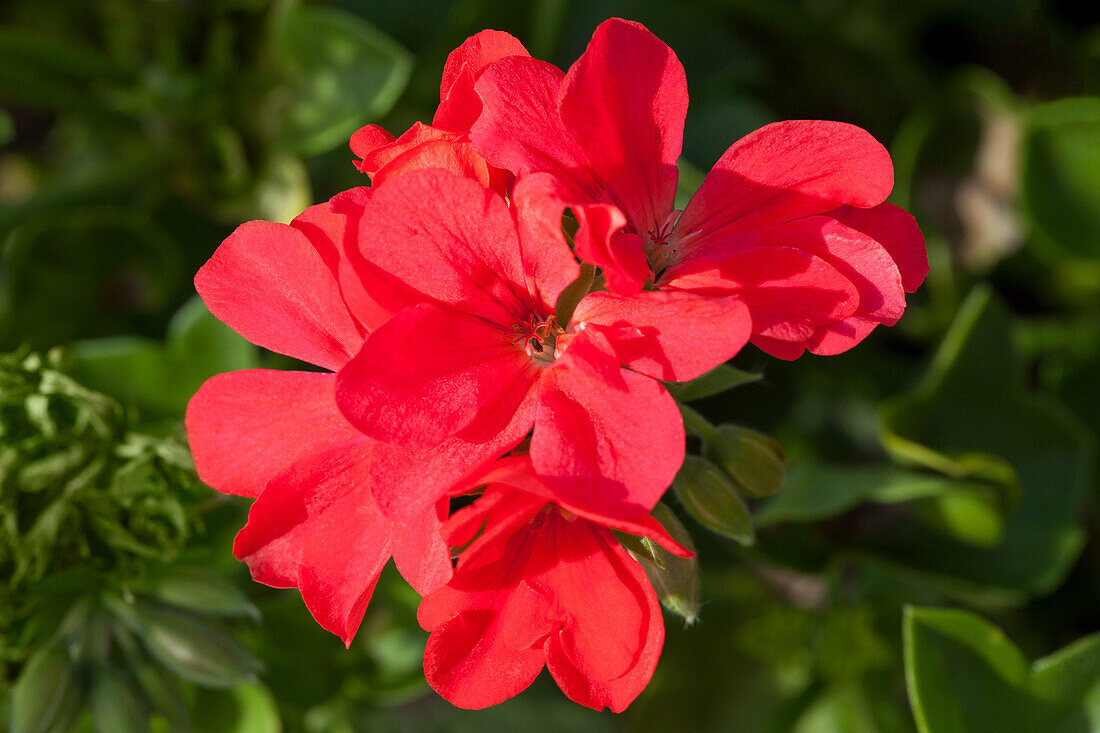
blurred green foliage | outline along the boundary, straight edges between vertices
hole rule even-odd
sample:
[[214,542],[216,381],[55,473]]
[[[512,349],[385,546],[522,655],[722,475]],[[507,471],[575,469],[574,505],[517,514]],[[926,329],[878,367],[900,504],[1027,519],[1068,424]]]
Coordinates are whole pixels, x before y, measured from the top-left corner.
[[[1089,4],[859,0],[594,0],[412,0],[395,4],[354,0],[9,0],[0,7],[0,352],[0,450],[0,729],[218,731],[731,730],[766,733],[905,731],[1081,731],[1097,729],[1100,613],[1096,451],[1100,406],[1100,18]],[[186,399],[211,373],[292,362],[254,349],[215,321],[193,297],[192,274],[234,226],[251,217],[286,221],[307,205],[364,181],[351,165],[346,139],[360,125],[376,121],[396,133],[432,115],[445,54],[482,27],[512,31],[537,55],[568,66],[599,22],[613,14],[642,21],[674,48],[686,67],[691,98],[681,169],[681,199],[733,139],[775,118],[829,118],[860,124],[888,145],[896,165],[894,202],[914,212],[927,235],[932,272],[901,322],[841,356],[778,362],[748,347],[731,365],[672,391],[684,407],[693,458],[659,513],[699,549],[699,561],[683,561],[646,542],[632,544],[669,608],[664,656],[646,693],[621,717],[579,710],[544,679],[513,701],[480,713],[457,711],[428,692],[419,667],[425,636],[415,624],[416,596],[388,569],[351,650],[316,626],[293,593],[252,585],[229,552],[248,507],[198,487],[178,435]]]

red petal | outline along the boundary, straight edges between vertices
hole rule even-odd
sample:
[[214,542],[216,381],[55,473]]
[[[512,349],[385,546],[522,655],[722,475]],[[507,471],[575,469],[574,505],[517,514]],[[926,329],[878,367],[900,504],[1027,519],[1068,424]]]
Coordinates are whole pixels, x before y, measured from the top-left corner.
[[344,302],[336,280],[315,248],[301,232],[287,225],[256,221],[240,225],[195,276],[195,287],[212,313],[240,334],[257,345],[333,370],[338,369],[358,350],[362,337]]
[[595,333],[583,332],[574,338],[559,359],[544,371],[537,398],[537,410],[530,452],[535,470],[563,503],[610,517],[632,518],[649,511],[658,501],[684,460],[684,434],[682,420],[674,401],[657,381],[620,368],[610,353],[610,345]]
[[609,203],[600,193],[600,188],[585,172],[585,157],[567,134],[558,111],[558,101],[564,74],[552,64],[531,58],[513,56],[496,62],[486,69],[475,86],[484,104],[483,112],[469,134],[476,148],[492,165],[509,170],[517,175],[532,172],[548,172],[565,181],[579,185],[589,198]]
[[[364,160],[377,149],[395,142],[394,136],[380,126],[372,124],[362,127],[352,135],[349,146],[354,154]],[[366,173],[361,160],[354,165],[362,172]]]
[[614,549],[619,546],[609,532],[583,520],[569,521],[555,511],[536,519],[542,522],[530,560],[530,570],[542,570],[538,574],[525,578],[531,587],[553,601],[552,614],[560,624],[560,632],[551,637],[551,644],[557,641],[570,659],[592,680],[606,681],[620,676],[631,667],[643,642],[645,621],[645,603],[639,588],[627,584],[633,578],[619,569]]
[[[481,551],[489,551],[501,537],[508,537],[525,525],[546,505],[547,500],[522,491],[514,491],[510,486],[504,487],[490,485],[475,503],[456,512],[448,520],[444,528],[448,543],[455,548],[470,544],[462,551],[461,562],[465,565],[475,562],[481,562]],[[478,482],[475,486],[485,484]]]
[[630,297],[606,292],[591,293],[581,301],[574,315],[575,327],[582,329],[589,325],[601,326],[622,365],[648,376],[665,381],[687,381],[730,359],[747,343],[752,327],[748,307],[734,296],[718,297],[668,290],[657,292],[642,292]]
[[583,150],[588,163],[610,193],[611,199],[623,210],[637,234],[657,231],[673,207],[678,177],[676,164],[681,149],[683,128],[688,102],[686,80],[683,68],[671,49],[642,25],[613,18],[598,26],[585,52],[570,69],[563,84],[560,104],[561,118],[576,145]]
[[403,311],[372,334],[356,357],[337,376],[337,402],[341,410],[356,427],[379,440],[411,446],[432,446],[461,433],[477,443],[493,439],[501,432],[524,434],[530,424],[529,395],[538,377],[538,369],[512,341],[516,334],[464,313],[426,304]]
[[450,500],[445,498],[438,501],[435,510],[423,511],[405,520],[393,524],[391,528],[391,544],[395,565],[402,576],[420,595],[426,595],[444,586],[451,579],[452,569],[448,544],[444,541],[442,530]]
[[[547,502],[553,502],[570,512],[598,525],[651,539],[680,557],[692,557],[695,553],[676,542],[650,514],[641,514],[629,519],[607,516],[567,503],[562,503],[553,490],[538,477],[528,454],[505,456],[467,480],[469,489],[489,484],[489,489],[476,503],[455,513],[447,523],[451,545],[460,546],[471,540],[483,521],[488,525],[494,522],[486,519],[490,509],[507,498],[516,502],[525,494],[542,500],[536,508]],[[516,490],[499,491],[497,485]],[[498,513],[517,510],[493,509]],[[495,522],[504,522],[498,518]]]
[[272,481],[250,509],[248,522],[235,538],[234,554],[250,566],[254,580],[277,587],[298,587],[309,610],[322,627],[339,636],[349,646],[360,623],[377,578],[390,556],[390,526],[375,506],[363,484],[371,456],[371,443],[364,437],[356,448],[342,447],[300,461]]
[[[558,606],[571,617],[572,623],[566,624],[546,641],[547,667],[564,693],[575,702],[597,710],[608,708],[618,713],[630,705],[651,679],[663,645],[663,622],[656,596],[643,570],[618,544],[609,533],[589,525],[598,549],[574,564],[561,562],[549,573]],[[578,536],[581,531],[579,525],[572,532]],[[600,588],[600,593],[592,593],[591,588]],[[577,557],[581,554],[570,552],[568,556]]]
[[381,304],[367,289],[368,283],[360,277],[349,259],[349,254],[357,250],[356,240],[359,232],[359,222],[365,202],[370,197],[371,189],[367,187],[360,187],[343,193],[328,202],[310,207],[292,221],[291,226],[302,232],[315,247],[338,282],[345,305],[366,333],[387,321],[392,312]]
[[708,294],[735,294],[749,306],[753,329],[752,342],[776,358],[793,359],[799,356],[820,325],[838,322],[852,316],[859,304],[858,292],[852,282],[821,258],[799,249],[777,246],[756,246],[745,249],[738,248],[738,243],[758,240],[725,240],[730,249],[709,248],[707,252],[693,255],[668,269],[662,279],[668,286]]
[[378,187],[390,178],[412,170],[431,169],[442,169],[476,181],[484,187],[493,187],[500,179],[476,151],[465,134],[439,129],[417,122],[396,141],[372,149],[357,166],[370,177],[373,186]]
[[579,226],[576,237],[576,253],[582,260],[600,267],[605,276],[608,289],[631,296],[641,291],[650,274],[642,238],[636,234],[622,230],[626,223],[625,218],[616,206],[596,204],[573,207]]
[[715,165],[687,206],[676,227],[676,237],[684,248],[699,242],[829,211],[843,205],[866,208],[878,205],[888,196],[893,184],[893,170],[889,155],[883,146],[864,130],[844,123],[816,121],[785,121],[771,124],[757,130],[733,144]]
[[449,130],[467,132],[476,120],[482,109],[481,101],[474,89],[474,84],[481,74],[492,62],[508,56],[530,56],[519,40],[507,33],[493,30],[484,30],[470,37],[449,55],[443,71],[440,90],[441,101],[433,120],[433,126]]
[[512,191],[511,199],[529,281],[534,283],[542,304],[547,313],[552,313],[562,290],[579,276],[579,266],[563,235],[562,219],[565,208],[571,205],[573,197],[565,184],[550,174],[538,173],[518,177]]
[[547,615],[548,601],[521,581],[532,547],[532,533],[522,530],[492,545],[491,552],[482,553],[477,564],[460,563],[451,584],[423,598],[417,616],[423,628],[432,632],[426,645],[424,666],[427,682],[453,705],[469,709],[480,709],[503,701],[521,692],[537,677],[545,662],[540,641],[551,629]]
[[186,418],[188,440],[200,478],[210,486],[224,493],[257,497],[269,480],[295,462],[339,446],[357,445],[364,438],[338,411],[335,401],[335,375],[328,373],[311,373],[268,370],[250,370],[213,376],[203,385],[189,403]]
[[846,206],[827,213],[849,227],[870,236],[885,248],[895,262],[900,273],[905,291],[911,293],[916,291],[923,282],[929,270],[925,241],[914,218],[902,209],[891,204],[881,204],[873,208],[863,209]]
[[528,281],[514,221],[503,199],[473,181],[441,170],[413,171],[393,179],[377,189],[366,206],[360,224],[359,245],[363,258],[375,267],[418,291],[424,299],[446,303],[509,327],[534,312],[537,299]]

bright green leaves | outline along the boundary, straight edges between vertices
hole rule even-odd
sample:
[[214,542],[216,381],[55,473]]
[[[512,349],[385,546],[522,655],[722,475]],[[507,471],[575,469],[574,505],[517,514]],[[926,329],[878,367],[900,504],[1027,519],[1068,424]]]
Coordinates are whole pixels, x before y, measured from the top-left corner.
[[411,57],[396,43],[376,30],[359,17],[336,8],[312,6],[297,2],[284,2],[275,14],[272,33],[272,55],[285,69],[294,89],[282,110],[284,143],[303,154],[315,154],[346,142],[354,131],[366,123],[376,120],[392,106],[408,80],[412,64]]
[[1100,726],[1100,635],[1089,636],[1029,666],[1019,649],[996,627],[966,611],[907,607],[904,624],[904,645],[907,683],[912,710],[921,733],[979,733],[1010,730],[1025,733],[1086,733]]
[[[74,563],[86,562],[94,555],[114,558],[132,555],[168,559],[177,555],[192,528],[184,506],[200,489],[187,452],[175,439],[159,440],[130,433],[122,408],[108,396],[85,389],[34,355],[0,355],[0,568],[0,573],[8,579],[2,596]],[[6,600],[0,613],[0,628],[14,610]]]
[[[197,481],[187,448],[175,438],[159,439],[131,432],[127,412],[111,398],[83,387],[55,368],[61,356],[55,351],[47,361],[34,354],[0,355],[0,572],[6,581],[0,589],[0,645],[5,661],[22,668],[12,696],[12,731],[69,731],[85,709],[98,732],[147,731],[153,713],[185,731],[189,714],[180,679],[202,686],[229,688],[254,679],[259,664],[232,636],[226,622],[259,618],[259,611],[239,590],[217,574],[195,568],[159,564],[176,559],[200,527],[200,504],[208,500],[210,492]],[[203,309],[196,318],[185,312],[171,348],[183,348],[205,358],[233,354],[225,345],[208,346],[210,324],[222,328]]]
[[1050,245],[1074,257],[1095,259],[1100,257],[1100,97],[1082,97],[1059,100],[1035,107],[1026,119],[1022,184],[1022,199],[1033,223]]
[[[883,409],[884,445],[897,460],[935,470],[953,479],[967,482],[970,489],[945,493],[938,507],[940,523],[947,534],[934,541],[913,531],[898,532],[878,546],[880,551],[918,569],[990,586],[1041,592],[1055,587],[1079,553],[1085,537],[1078,514],[1089,477],[1088,443],[1076,421],[1056,404],[1025,392],[1022,367],[1011,345],[1009,324],[987,289],[978,288],[968,298],[935,357],[926,378],[915,391],[887,404]],[[999,540],[993,542],[998,521],[991,512],[999,506],[1004,515]],[[986,484],[990,493],[973,492],[975,481]]]

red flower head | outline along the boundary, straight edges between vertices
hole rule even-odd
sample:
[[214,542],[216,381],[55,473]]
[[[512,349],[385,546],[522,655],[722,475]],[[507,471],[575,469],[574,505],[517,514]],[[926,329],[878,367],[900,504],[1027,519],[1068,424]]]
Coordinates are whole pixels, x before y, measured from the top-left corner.
[[628,295],[644,287],[714,294],[737,293],[752,311],[752,342],[779,358],[794,359],[806,348],[821,355],[842,352],[860,341],[878,324],[894,324],[905,309],[904,293],[918,288],[928,270],[923,239],[911,216],[884,201],[893,185],[892,165],[885,149],[862,129],[836,122],[796,121],[771,124],[734,143],[720,159],[682,213],[673,210],[687,98],[684,69],[668,47],[640,24],[614,19],[600,25],[585,52],[566,74],[545,61],[515,56],[498,60],[483,72],[475,87],[485,107],[470,135],[476,149],[491,164],[517,173],[550,172],[559,180],[559,197],[581,211],[595,202],[621,211],[619,226],[606,227],[577,248],[578,256],[603,268],[609,288]]
[[489,165],[473,148],[468,137],[470,128],[481,112],[481,102],[474,89],[475,82],[492,62],[512,55],[530,56],[522,44],[509,34],[488,29],[471,37],[449,55],[443,73],[440,91],[441,101],[431,125],[418,122],[397,139],[377,124],[365,126],[352,135],[350,146],[353,152],[362,159],[355,166],[371,178],[373,186],[381,185],[386,179],[406,171],[431,168],[442,169],[476,180],[483,185],[503,193],[511,178],[508,172]]
[[[655,379],[688,379],[731,357],[747,339],[749,322],[743,305],[734,298],[709,298],[686,293],[649,293],[643,301],[597,292],[581,300],[574,313],[555,317],[560,293],[578,277],[579,268],[560,231],[561,208],[543,201],[542,175],[517,180],[512,211],[501,197],[470,180],[442,171],[414,171],[392,179],[373,193],[362,212],[357,258],[409,289],[408,307],[369,335],[358,354],[339,372],[336,403],[352,423],[376,440],[426,448],[451,440],[476,446],[469,468],[476,470],[487,444],[510,449],[533,429],[530,451],[535,469],[561,501],[624,519],[646,514],[661,496],[684,460],[684,430],[675,402]],[[440,496],[439,481],[415,488],[375,483],[375,495],[385,511],[396,516],[432,505]]]
[[425,652],[425,673],[430,686],[458,707],[478,709],[502,702],[527,688],[545,666],[568,698],[597,710],[609,707],[616,713],[626,708],[647,684],[655,668],[663,642],[663,624],[656,594],[641,567],[620,545],[608,527],[649,537],[682,557],[692,554],[673,541],[658,523],[646,514],[636,523],[616,521],[549,502],[550,489],[539,482],[526,455],[503,460],[471,485],[490,484],[484,495],[472,505],[455,513],[445,527],[451,545],[466,545],[449,585],[423,598],[417,615],[422,627],[431,632]]

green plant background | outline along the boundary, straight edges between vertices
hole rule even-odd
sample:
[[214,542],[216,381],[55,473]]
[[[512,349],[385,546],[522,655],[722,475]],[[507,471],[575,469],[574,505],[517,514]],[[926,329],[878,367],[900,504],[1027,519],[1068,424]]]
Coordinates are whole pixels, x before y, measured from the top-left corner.
[[[814,733],[1100,730],[1100,614],[1096,450],[1100,419],[1100,16],[1086,4],[1048,1],[728,0],[647,1],[363,0],[7,0],[0,8],[0,585],[0,731],[176,731],[223,732],[719,730]],[[685,197],[730,142],[770,120],[834,118],[862,125],[887,145],[896,163],[894,202],[914,212],[927,238],[932,271],[901,322],[841,356],[781,362],[749,347],[710,381],[679,389],[694,452],[662,511],[681,520],[699,550],[698,569],[647,558],[669,607],[664,655],[651,685],[624,715],[592,712],[569,703],[545,676],[518,698],[484,712],[456,711],[428,690],[419,667],[425,635],[415,624],[416,596],[388,569],[351,650],[313,624],[296,593],[254,585],[229,551],[248,504],[215,495],[195,480],[179,424],[188,398],[212,373],[257,366],[294,367],[290,360],[254,349],[216,322],[193,296],[192,275],[237,223],[257,217],[285,222],[306,206],[363,181],[345,144],[358,126],[375,121],[398,133],[433,112],[446,53],[482,27],[511,31],[539,56],[566,67],[582,50],[594,26],[611,15],[642,21],[675,49],[686,67],[691,100],[681,169]],[[779,454],[771,435],[786,452],[786,480],[778,494]]]

